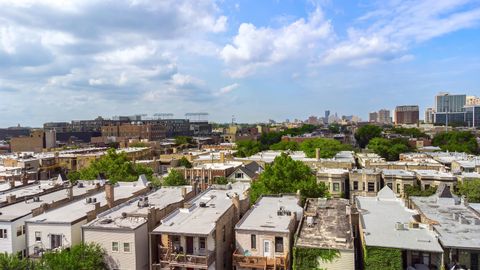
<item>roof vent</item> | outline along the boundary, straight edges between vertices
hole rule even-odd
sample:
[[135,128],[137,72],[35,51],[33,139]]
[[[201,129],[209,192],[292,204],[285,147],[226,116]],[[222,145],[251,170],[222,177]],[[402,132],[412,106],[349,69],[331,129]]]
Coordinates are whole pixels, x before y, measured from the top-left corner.
[[101,224],[109,224],[113,222],[113,220],[109,218],[101,220],[98,222]]
[[127,213],[126,212],[122,212],[121,214],[122,218],[126,218],[127,217]]
[[398,230],[404,230],[405,228],[404,224],[400,222],[397,222],[395,225],[395,229]]
[[33,202],[40,202],[40,200],[39,196],[34,196],[33,198]]
[[200,201],[199,206],[203,208],[207,207],[206,203],[205,202],[201,202]]

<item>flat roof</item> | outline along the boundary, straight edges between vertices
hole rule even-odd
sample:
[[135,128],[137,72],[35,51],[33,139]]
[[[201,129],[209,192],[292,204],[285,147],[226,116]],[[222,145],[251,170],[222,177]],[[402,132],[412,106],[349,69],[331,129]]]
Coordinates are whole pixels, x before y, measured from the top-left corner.
[[[137,197],[100,214],[96,219],[83,226],[85,228],[97,228],[120,229],[124,228],[129,229],[134,229],[147,222],[148,209],[152,208],[163,209],[169,205],[183,200],[182,192],[182,188],[186,188],[186,192],[192,192],[192,186],[179,187],[163,187],[144,196],[148,198],[148,206],[142,207],[138,205],[140,197]],[[128,217],[122,217],[122,213],[127,213]]]
[[192,168],[197,169],[205,169],[220,170],[224,170],[230,168],[235,168],[240,166],[244,163],[241,162],[231,161],[223,163],[206,163],[197,165]]
[[382,172],[383,175],[388,176],[395,176],[410,177],[415,178],[415,173],[412,171],[405,170],[391,169],[383,169]]
[[312,199],[307,199],[303,221],[299,229],[295,246],[326,249],[331,249],[350,250],[354,248],[354,240],[352,230],[350,215],[350,205],[348,199],[334,199],[314,198]]
[[[232,205],[231,197],[235,194],[239,195],[241,200],[245,199],[244,192],[249,188],[248,184],[236,182],[236,183],[223,186],[223,189],[219,186],[214,187],[200,194],[190,201],[192,205],[190,208],[182,208],[177,210],[162,220],[162,224],[153,230],[153,232],[160,233],[208,235],[215,229],[216,222]],[[205,203],[207,207],[200,207],[200,203]]]
[[[86,213],[95,209],[95,203],[87,203],[85,198],[65,205],[61,207],[44,213],[27,220],[27,222],[36,223],[71,223],[83,218],[88,214]],[[114,188],[114,200],[131,197],[133,193],[145,188],[145,185],[138,185],[137,182],[124,182],[120,183],[117,183]],[[104,191],[95,194],[90,197],[102,206],[107,204],[105,193]]]
[[[289,227],[293,217],[299,222],[303,215],[303,209],[299,205],[299,199],[293,195],[285,195],[281,196],[263,196],[249,211],[235,227],[238,230],[266,231],[269,232],[279,232],[286,233],[290,232]],[[280,215],[278,211],[283,209]],[[289,215],[285,213],[289,213]]]
[[[57,182],[52,180],[43,180],[33,184],[31,180],[29,185],[19,186],[22,184],[21,181],[14,181],[19,185],[12,189],[6,190],[0,192],[0,202],[4,202],[7,201],[7,196],[15,195],[17,199],[18,198],[29,196],[41,193],[56,186]],[[3,189],[4,185],[11,186],[7,183],[2,185]],[[57,184],[63,184],[62,182]]]
[[[360,216],[361,225],[363,228],[364,239],[367,246],[386,247],[402,249],[415,250],[443,253],[443,251],[434,234],[425,224],[419,224],[419,228],[409,228],[408,224],[416,220],[412,217],[418,213],[413,210],[406,208],[403,201],[397,198],[391,189],[387,185],[374,197],[357,197],[356,200]],[[401,224],[404,228],[396,229]]]
[[456,180],[456,177],[451,173],[438,171],[436,170],[413,170],[416,174],[422,178],[435,178],[435,180]]

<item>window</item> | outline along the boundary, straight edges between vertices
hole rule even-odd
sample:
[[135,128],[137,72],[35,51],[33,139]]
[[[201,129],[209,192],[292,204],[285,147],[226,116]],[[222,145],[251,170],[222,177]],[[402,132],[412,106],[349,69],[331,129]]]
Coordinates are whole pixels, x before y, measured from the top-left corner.
[[41,240],[41,232],[36,231],[35,234],[35,240],[36,242],[40,242]]
[[205,249],[206,247],[206,238],[202,237],[200,237],[199,240],[199,248],[201,249]]
[[424,190],[428,190],[430,187],[430,185],[429,184],[425,184],[424,186]]
[[225,226],[222,227],[222,232],[223,242],[227,241],[226,240],[226,235]]
[[5,239],[7,239],[7,229],[0,229],[0,238]]
[[283,241],[283,237],[275,237],[275,252],[283,252],[284,250]]
[[21,226],[17,227],[17,236],[21,236],[23,234],[24,228],[23,230],[24,225],[19,225]]
[[251,237],[251,249],[256,249],[256,235],[252,234]]
[[333,191],[336,192],[340,191],[340,184],[338,183],[333,183]]
[[130,252],[130,243],[123,243],[123,248],[124,252]]
[[118,242],[112,242],[112,251],[114,252],[118,252],[119,248]]
[[244,174],[242,173],[236,173],[235,176],[235,178],[239,179],[243,179],[244,178]]
[[62,241],[63,235],[57,234],[51,234],[50,237],[51,245],[51,249],[54,249],[62,246]]
[[353,190],[358,190],[358,181],[353,181]]
[[396,192],[399,193],[400,193],[401,185],[399,184],[397,184],[396,188]]
[[374,192],[375,190],[375,183],[369,182],[368,185],[368,192]]

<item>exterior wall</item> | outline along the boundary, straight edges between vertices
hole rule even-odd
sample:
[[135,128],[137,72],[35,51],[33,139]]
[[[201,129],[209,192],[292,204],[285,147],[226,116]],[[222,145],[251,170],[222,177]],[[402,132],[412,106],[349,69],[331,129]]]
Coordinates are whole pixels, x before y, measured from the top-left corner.
[[324,262],[323,260],[319,259],[318,260],[320,269],[337,270],[354,270],[355,268],[355,255],[353,250],[344,250],[340,251],[340,257],[336,259],[335,259],[331,262]]
[[[381,189],[381,177],[380,173],[368,174],[360,173],[356,173],[350,172],[349,176],[350,186],[350,195],[353,200],[353,196],[364,196],[371,197],[376,196],[377,192]],[[373,182],[374,187],[373,191],[368,191],[368,184]],[[357,182],[357,187],[355,190],[355,182]]]
[[30,136],[26,137],[16,137],[11,139],[10,143],[11,151],[14,152],[40,152],[43,150],[44,146],[44,135],[43,131],[33,131]]
[[[146,224],[135,231],[105,230],[92,230],[88,229],[83,231],[84,237],[84,243],[96,243],[106,250],[106,260],[110,269],[126,269],[130,270],[139,269],[148,269],[148,243],[147,239]],[[123,243],[130,243],[131,252],[124,252],[123,247]],[[117,251],[112,251],[112,242],[118,242],[119,250]],[[144,239],[138,235],[145,234]]]
[[[49,234],[53,233],[63,235],[62,240],[62,245],[65,247],[71,246],[72,232],[71,226],[68,224],[42,224],[30,223],[26,222],[27,236],[28,255],[34,254],[34,246],[44,250],[50,250],[51,246]],[[41,241],[36,242],[35,237],[35,232],[41,232]]]
[[[269,232],[270,233],[262,232],[240,232],[236,232],[236,246],[239,254],[245,253],[247,250],[251,256],[257,256],[264,257],[264,241],[270,241],[271,252],[269,258],[273,258],[276,256],[283,256],[288,254],[290,250],[290,234]],[[284,248],[284,252],[275,252],[275,237],[283,237]],[[251,249],[251,236],[252,234],[256,235],[256,249]]]
[[[339,198],[344,196],[347,192],[346,187],[347,175],[342,175],[323,173],[317,173],[317,183],[323,182],[329,189],[330,194],[334,197],[335,197]],[[338,190],[334,190],[334,185],[338,185]]]
[[[232,172],[228,178],[229,181],[235,181],[248,182],[252,182],[252,178],[251,178],[246,174],[239,169],[237,168],[233,173]],[[240,174],[241,172],[242,176],[243,177],[237,177],[237,174]]]
[[412,186],[416,185],[416,178],[414,177],[406,179],[406,178],[391,176],[384,176],[384,185],[388,186],[398,195],[404,196],[405,187],[408,185]]

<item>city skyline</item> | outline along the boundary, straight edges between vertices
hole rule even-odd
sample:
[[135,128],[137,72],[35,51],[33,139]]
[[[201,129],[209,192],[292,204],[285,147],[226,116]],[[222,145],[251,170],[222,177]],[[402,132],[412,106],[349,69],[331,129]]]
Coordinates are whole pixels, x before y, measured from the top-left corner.
[[105,2],[101,1],[4,1],[0,2],[0,119],[0,126],[41,126],[44,122],[92,119],[99,115],[106,116],[167,112],[180,116],[188,112],[204,111],[210,113],[209,120],[216,122],[231,122],[232,113],[239,122],[255,122],[298,118],[304,121],[309,115],[322,116],[325,109],[341,115],[357,115],[367,122],[369,113],[384,108],[392,110],[399,105],[419,105],[421,119],[426,108],[434,106],[434,98],[440,91],[456,94],[478,95],[480,63],[478,53],[479,43],[480,4],[476,1],[396,1],[341,3],[326,1],[244,1],[126,1]]

